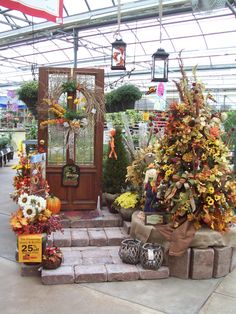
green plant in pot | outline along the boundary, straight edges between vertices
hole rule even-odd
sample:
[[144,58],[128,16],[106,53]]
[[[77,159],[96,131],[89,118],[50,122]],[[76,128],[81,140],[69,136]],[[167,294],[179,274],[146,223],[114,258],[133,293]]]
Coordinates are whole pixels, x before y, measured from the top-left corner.
[[120,213],[123,219],[127,221],[131,221],[132,215],[137,209],[138,203],[139,205],[140,199],[139,194],[135,192],[128,191],[123,193],[115,199],[115,200],[112,206]]

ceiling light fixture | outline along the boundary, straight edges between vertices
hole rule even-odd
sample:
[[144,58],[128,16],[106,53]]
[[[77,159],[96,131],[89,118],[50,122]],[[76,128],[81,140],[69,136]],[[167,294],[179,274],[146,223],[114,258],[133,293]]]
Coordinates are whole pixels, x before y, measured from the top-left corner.
[[[169,55],[163,48],[159,48],[152,56],[152,77],[151,81],[156,82],[167,82],[168,80],[168,59]],[[159,0],[159,11],[160,31],[160,44],[161,46],[162,38],[162,0]]]
[[126,60],[126,44],[122,39],[120,33],[120,25],[121,15],[120,4],[120,0],[118,0],[118,19],[117,17],[118,23],[118,28],[114,35],[115,40],[112,44],[111,64],[111,70],[126,70],[125,64]]

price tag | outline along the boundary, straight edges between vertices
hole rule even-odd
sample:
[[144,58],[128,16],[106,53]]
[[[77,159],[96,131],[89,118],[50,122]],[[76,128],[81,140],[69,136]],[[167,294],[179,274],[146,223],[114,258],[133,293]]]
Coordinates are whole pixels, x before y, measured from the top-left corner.
[[23,263],[32,262],[42,262],[42,235],[40,234],[35,234],[31,235],[22,235],[18,236],[18,242],[19,258],[19,262],[25,262]]
[[152,249],[148,249],[148,260],[154,260],[154,251]]

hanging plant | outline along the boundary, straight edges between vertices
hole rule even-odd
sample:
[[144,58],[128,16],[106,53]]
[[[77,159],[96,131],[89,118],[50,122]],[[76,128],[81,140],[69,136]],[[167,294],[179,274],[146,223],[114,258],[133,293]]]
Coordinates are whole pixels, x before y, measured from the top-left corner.
[[28,108],[35,117],[36,119],[37,117],[37,109],[38,91],[38,81],[33,80],[31,81],[25,82],[21,85],[20,89],[17,90],[18,98],[26,104]]

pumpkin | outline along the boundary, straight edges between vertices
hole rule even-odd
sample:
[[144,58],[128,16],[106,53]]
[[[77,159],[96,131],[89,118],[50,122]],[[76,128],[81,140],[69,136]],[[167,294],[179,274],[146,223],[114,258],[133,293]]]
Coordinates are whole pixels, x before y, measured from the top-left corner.
[[55,196],[51,195],[47,198],[47,209],[48,209],[54,214],[58,214],[60,212],[61,208],[61,202],[59,198]]

